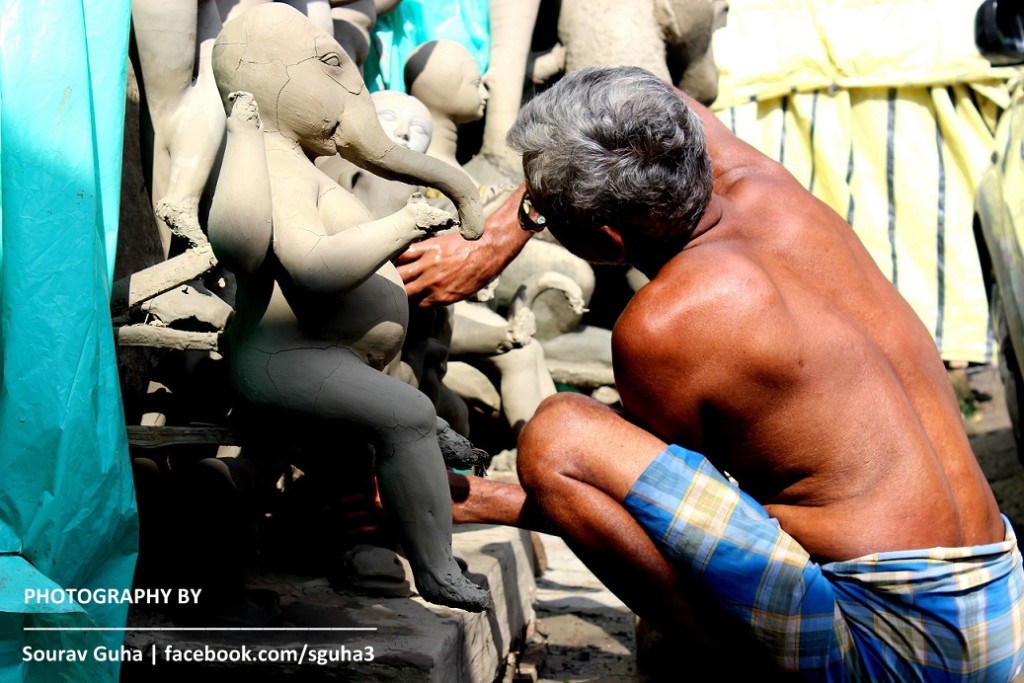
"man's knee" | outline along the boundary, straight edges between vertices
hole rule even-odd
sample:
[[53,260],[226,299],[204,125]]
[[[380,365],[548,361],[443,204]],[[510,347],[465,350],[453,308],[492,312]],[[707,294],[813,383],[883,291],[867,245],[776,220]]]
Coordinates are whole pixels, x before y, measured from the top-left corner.
[[593,411],[605,408],[589,398],[574,393],[559,393],[543,400],[520,434],[518,442],[517,462],[520,480],[525,488],[531,491],[543,486],[554,474],[571,474],[576,469],[576,458],[585,450],[582,446]]

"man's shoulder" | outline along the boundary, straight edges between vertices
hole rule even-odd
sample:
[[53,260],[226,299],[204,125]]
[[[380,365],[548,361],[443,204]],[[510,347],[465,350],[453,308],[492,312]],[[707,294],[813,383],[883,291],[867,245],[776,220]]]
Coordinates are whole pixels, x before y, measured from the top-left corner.
[[708,248],[703,255],[688,254],[669,263],[638,292],[620,317],[613,334],[613,356],[616,378],[625,409],[642,417],[664,439],[673,440],[697,434],[701,413],[708,407],[730,405],[738,389],[773,371],[785,342],[785,331],[772,321],[780,317],[780,299],[769,276],[750,259],[731,249]]
[[620,317],[614,331],[613,346],[617,371],[620,366],[634,378],[639,373],[685,373],[713,395],[715,385],[727,386],[733,382],[774,372],[780,358],[793,354],[796,336],[788,307],[770,275],[744,254],[728,249],[710,249],[698,258],[678,258],[669,264],[647,285],[640,290]]
[[626,308],[616,326],[617,330],[642,330],[649,334],[698,335],[717,332],[719,323],[762,313],[778,304],[778,294],[771,278],[758,264],[739,250],[717,244],[686,250],[663,267],[656,277],[638,291]]

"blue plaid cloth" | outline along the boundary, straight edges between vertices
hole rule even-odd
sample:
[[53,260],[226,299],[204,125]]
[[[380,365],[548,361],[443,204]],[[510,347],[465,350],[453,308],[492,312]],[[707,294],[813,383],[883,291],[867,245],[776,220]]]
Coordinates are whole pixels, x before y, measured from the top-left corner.
[[625,500],[625,506],[677,568],[702,584],[724,610],[749,625],[753,634],[769,648],[780,667],[814,681],[1011,681],[1024,663],[1024,571],[1012,528],[1004,516],[1006,534],[1003,542],[967,548],[945,548],[879,553],[848,561],[818,565],[763,507],[720,473],[702,455],[674,445],[659,455],[640,477]]

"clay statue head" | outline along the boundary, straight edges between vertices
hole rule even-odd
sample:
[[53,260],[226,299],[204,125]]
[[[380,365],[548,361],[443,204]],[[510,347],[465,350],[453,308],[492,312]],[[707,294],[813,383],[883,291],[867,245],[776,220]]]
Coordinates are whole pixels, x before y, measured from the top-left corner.
[[386,178],[414,184],[433,186],[445,193],[457,207],[463,236],[472,239],[483,233],[482,211],[475,188],[456,170],[389,140],[378,121],[376,110],[356,65],[333,37],[319,29],[297,10],[279,2],[255,7],[225,25],[213,47],[213,65],[216,82],[227,107],[227,96],[236,91],[249,92],[256,98],[265,131],[294,141],[311,158],[338,154],[359,167]]
[[397,91],[381,90],[371,95],[381,125],[387,135],[394,141],[416,152],[425,153],[429,146],[433,129],[429,111],[424,104],[411,95]]
[[407,91],[421,101],[433,112],[439,113],[459,124],[477,120],[483,117],[488,95],[479,67],[473,57],[463,45],[453,40],[442,39],[425,43],[416,48],[406,61],[404,72]]

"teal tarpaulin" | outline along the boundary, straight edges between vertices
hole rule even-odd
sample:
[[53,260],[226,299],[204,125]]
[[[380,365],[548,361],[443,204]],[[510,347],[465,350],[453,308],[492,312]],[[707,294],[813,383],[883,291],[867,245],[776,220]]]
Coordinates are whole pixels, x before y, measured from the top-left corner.
[[488,0],[404,0],[393,10],[379,19],[373,31],[369,56],[364,67],[364,78],[371,91],[387,89],[405,93],[404,76],[404,65],[407,58],[416,47],[425,42],[438,39],[454,40],[464,45],[477,62],[482,73],[487,70],[490,46]]
[[[137,545],[137,520],[118,381],[109,309],[109,292],[117,229],[130,0],[0,0],[0,291],[0,663],[0,681],[117,681],[118,664],[94,660],[94,648],[120,648],[122,632],[93,630],[34,631],[30,628],[123,628],[128,606],[26,601],[25,589],[124,589],[130,587]],[[26,646],[43,649],[86,649],[90,654],[83,663],[22,663]]]

